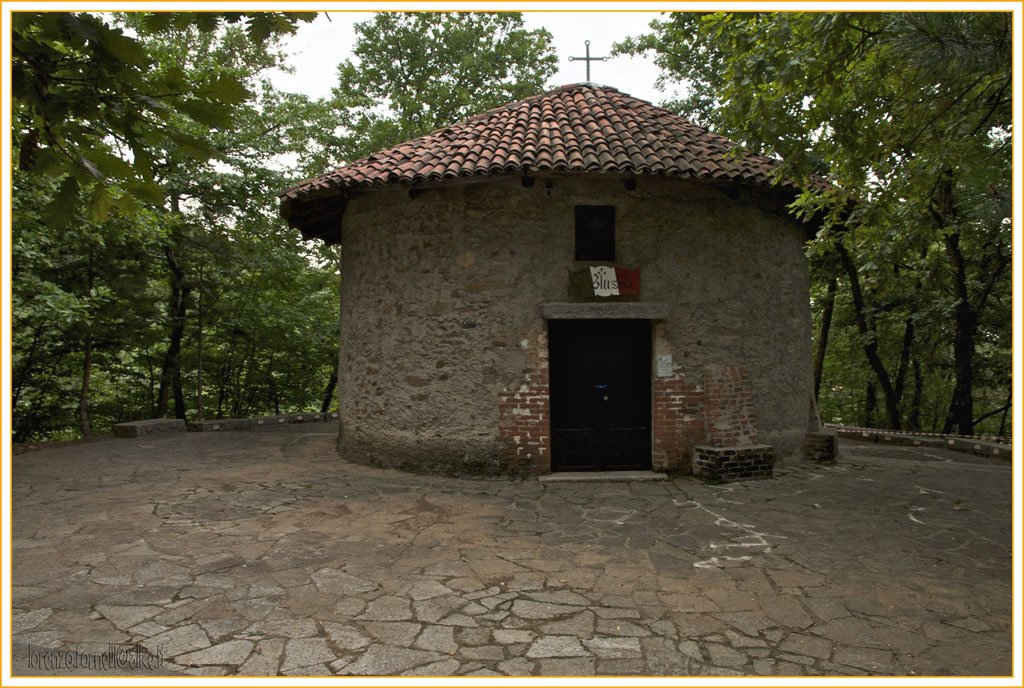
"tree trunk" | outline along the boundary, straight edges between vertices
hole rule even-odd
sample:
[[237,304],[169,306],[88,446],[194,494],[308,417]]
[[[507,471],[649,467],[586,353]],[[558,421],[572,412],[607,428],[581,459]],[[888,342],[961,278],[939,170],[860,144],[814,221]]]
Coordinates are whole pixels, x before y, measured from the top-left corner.
[[814,362],[814,390],[815,400],[818,400],[828,339],[830,331],[836,291],[837,291],[838,278],[834,277],[829,281],[827,295],[823,307],[819,335],[816,347]]
[[170,329],[168,348],[164,359],[158,394],[156,413],[157,417],[164,417],[168,409],[168,403],[173,392],[176,418],[185,418],[185,410],[180,371],[180,356],[187,315],[187,302],[191,289],[184,279],[184,273],[177,261],[171,246],[166,246],[164,251],[168,265],[171,271],[171,293],[168,306]]
[[175,372],[173,383],[173,388],[175,411],[175,417],[181,419],[186,419],[186,408],[183,390],[180,363]]
[[328,413],[332,404],[335,390],[337,385],[338,367],[336,363],[325,391],[324,399],[321,408],[321,413]]
[[83,365],[82,380],[79,401],[79,426],[83,436],[87,438],[92,436],[92,430],[88,407],[91,379],[92,357],[92,339],[90,334],[87,334],[85,339],[83,355]]
[[877,400],[875,384],[869,380],[866,385],[866,393],[864,418],[862,424],[865,427],[874,427],[875,423],[874,416],[877,409]]
[[196,394],[197,414],[197,418],[200,422],[204,420],[203,395],[203,354],[203,328],[204,324],[203,319],[203,276],[202,265],[199,266],[198,278],[199,276],[197,318],[198,323],[197,336],[197,390]]
[[883,393],[885,407],[891,429],[898,430],[900,426],[899,400],[889,375],[878,353],[877,333],[873,323],[868,323],[863,295],[861,290],[857,268],[842,242],[836,242],[835,246],[843,267],[849,278],[851,293],[853,299],[858,330],[864,342],[862,346]]
[[911,400],[911,406],[908,418],[908,428],[914,430],[920,430],[921,426],[921,405],[923,393],[923,380],[920,363],[916,357],[911,363],[914,385]]
[[12,374],[14,378],[13,390],[11,404],[12,411],[17,408],[24,385],[33,377],[32,373],[34,369],[36,355],[39,348],[39,344],[46,327],[46,324],[41,324],[36,327],[34,331],[32,344],[27,355],[24,357],[24,361],[14,372],[12,364]]
[[1007,403],[1003,411],[999,428],[998,435],[1001,437],[1006,437],[1006,424],[1008,413],[1012,407],[1013,395],[1012,386],[1007,398]]
[[973,368],[978,322],[978,315],[970,301],[968,292],[965,261],[959,245],[959,232],[952,232],[945,237],[945,244],[947,256],[953,268],[955,294],[958,300],[955,309],[955,329],[953,347],[955,380],[953,393],[943,433],[951,433],[955,426],[961,435],[974,435],[973,408]]
[[[88,324],[84,343],[82,377],[79,400],[79,426],[83,437],[88,438],[92,436],[92,427],[88,409],[90,392],[92,360],[92,333]],[[90,246],[88,261],[87,276],[87,294],[91,296],[94,284],[94,273],[93,269],[94,251]]]
[[899,362],[894,387],[895,395],[898,403],[902,403],[905,387],[906,379],[909,369],[910,356],[915,334],[913,317],[907,317],[905,321],[905,328],[902,342]]

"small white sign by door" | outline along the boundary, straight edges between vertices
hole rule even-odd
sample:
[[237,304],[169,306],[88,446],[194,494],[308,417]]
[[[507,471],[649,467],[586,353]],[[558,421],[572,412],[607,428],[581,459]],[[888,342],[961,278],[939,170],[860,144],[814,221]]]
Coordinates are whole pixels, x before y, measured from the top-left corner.
[[657,371],[657,377],[661,378],[672,377],[673,375],[673,361],[671,355],[656,355]]

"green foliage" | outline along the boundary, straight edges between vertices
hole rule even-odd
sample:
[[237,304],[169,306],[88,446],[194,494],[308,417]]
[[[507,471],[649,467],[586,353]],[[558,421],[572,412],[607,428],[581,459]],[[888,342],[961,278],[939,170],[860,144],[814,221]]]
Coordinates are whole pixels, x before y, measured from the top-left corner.
[[353,49],[355,56],[338,66],[339,83],[333,91],[333,105],[340,113],[343,133],[335,143],[337,158],[352,160],[456,122],[487,109],[544,91],[544,82],[556,72],[557,60],[549,31],[524,29],[521,13],[455,12],[423,12],[415,13],[377,13],[372,20],[356,25],[357,39]]
[[[780,157],[783,177],[809,182],[815,174],[827,176],[830,187],[808,184],[792,208],[798,216],[820,223],[823,229],[808,249],[814,267],[812,292],[820,301],[831,278],[840,280],[820,402],[826,419],[973,430],[974,420],[1005,403],[1010,365],[1010,249],[1011,15],[1007,13],[733,13],[675,13],[651,24],[652,32],[616,45],[617,52],[650,53],[662,70],[661,84],[678,81],[688,86],[688,96],[667,105],[760,153]],[[868,418],[867,385],[871,385],[889,413]],[[833,258],[840,241],[850,261],[843,267]],[[981,429],[997,431],[1001,416],[990,415]],[[859,308],[849,296],[857,283],[865,301]]]
[[[32,91],[68,101],[65,119],[51,125],[55,139],[41,134],[29,153],[34,164],[14,170],[12,334],[13,435],[16,441],[71,438],[90,428],[103,432],[116,422],[175,412],[180,399],[182,416],[196,418],[200,408],[200,368],[205,417],[319,409],[336,362],[338,275],[334,263],[306,245],[278,218],[276,193],[294,176],[295,154],[309,148],[322,107],[300,96],[272,92],[262,75],[282,63],[276,37],[287,25],[263,15],[147,14],[117,16],[46,15],[44,25],[24,24],[19,34],[58,51],[69,50],[51,31],[94,31],[101,39],[76,44],[74,63],[100,80],[75,104],[69,80],[31,85]],[[110,41],[134,61],[117,73],[93,54]],[[14,137],[30,135],[32,121],[45,128],[39,109],[22,100]],[[22,73],[45,82],[48,73],[30,64]],[[127,122],[131,131],[123,136],[117,128]]]
[[[203,127],[229,128],[233,110],[251,95],[239,77],[214,70],[186,73],[180,65],[161,63],[146,40],[178,29],[215,37],[228,25],[244,25],[251,54],[273,37],[294,32],[297,22],[312,16],[289,13],[220,14],[210,13],[137,13],[125,19],[137,35],[114,23],[110,15],[55,12],[17,12],[12,15],[11,87],[14,118],[13,132],[21,170],[69,179],[61,196],[55,196],[47,219],[59,228],[71,219],[66,205],[61,205],[76,192],[75,184],[88,190],[97,185],[116,184],[143,203],[158,204],[163,200],[161,189],[154,182],[151,162],[173,149],[200,161],[220,155],[217,149],[202,137],[189,132],[186,122]],[[103,213],[102,202],[95,209]]]

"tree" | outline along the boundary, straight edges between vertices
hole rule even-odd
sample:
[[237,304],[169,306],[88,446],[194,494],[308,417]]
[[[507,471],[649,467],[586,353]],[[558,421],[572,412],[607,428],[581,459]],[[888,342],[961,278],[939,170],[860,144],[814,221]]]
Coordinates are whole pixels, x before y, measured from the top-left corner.
[[[988,314],[1008,298],[1011,104],[1011,14],[1010,13],[754,13],[677,14],[652,24],[652,33],[622,42],[617,51],[652,52],[665,80],[684,80],[691,94],[671,106],[760,152],[782,157],[781,176],[806,180],[813,174],[825,174],[832,184],[827,190],[808,184],[793,209],[803,217],[818,216],[824,228],[812,250],[819,252],[838,250],[849,289],[864,281],[877,288],[854,295],[854,318],[874,382],[883,390],[889,423],[899,428],[905,376],[921,362],[918,341],[941,329],[948,337],[952,387],[944,429],[973,434],[978,341],[993,338],[1005,342],[1009,322],[992,322]],[[905,345],[885,354],[877,317],[900,311]],[[935,254],[943,256],[945,265],[937,266]]]
[[333,91],[333,104],[340,114],[341,135],[335,143],[335,156],[340,160],[352,160],[456,122],[481,111],[544,91],[544,83],[558,68],[551,35],[546,29],[525,30],[521,13],[455,12],[377,13],[372,20],[356,24],[357,39],[353,49],[355,57],[338,65],[338,84]]
[[[52,144],[40,139],[29,153],[34,165],[14,171],[12,336],[14,440],[65,439],[108,430],[113,422],[171,414],[192,419],[203,413],[202,388],[213,389],[212,413],[242,415],[307,410],[320,406],[323,390],[336,363],[338,271],[328,255],[305,246],[278,216],[276,194],[296,174],[295,155],[313,145],[326,108],[301,96],[275,92],[261,76],[268,67],[282,65],[273,34],[254,40],[252,22],[217,21],[206,27],[174,14],[154,20],[146,13],[96,19],[116,35],[131,35],[146,60],[145,87],[177,79],[186,84],[234,84],[246,95],[238,101],[230,92],[222,113],[231,116],[215,125],[172,103],[162,107],[162,120],[143,123],[144,160],[88,119],[113,116],[103,108],[112,103],[132,108],[131,84],[103,84],[97,107],[74,110],[74,120],[60,123],[61,141],[76,141],[75,151],[98,149],[122,158],[124,176],[97,178],[73,156],[58,160]],[[24,101],[14,134],[26,135],[34,108]],[[142,200],[133,184],[145,178],[156,192]],[[192,141],[217,155],[209,158],[180,141]],[[48,157],[57,161],[44,167],[34,164]],[[40,30],[30,26],[22,31],[35,37]]]
[[183,123],[192,122],[209,127],[230,128],[232,110],[250,96],[240,79],[217,71],[186,75],[182,69],[154,69],[156,61],[144,39],[174,30],[192,29],[212,36],[228,25],[243,26],[252,45],[262,45],[268,38],[294,32],[298,21],[310,21],[314,15],[307,13],[134,13],[132,25],[136,38],[112,21],[112,15],[54,12],[20,12],[12,15],[12,57],[11,72],[14,124],[13,131],[20,169],[64,179],[45,217],[51,225],[66,226],[73,216],[68,210],[82,188],[91,192],[89,203],[94,217],[106,211],[112,202],[109,184],[116,183],[129,193],[118,197],[122,204],[162,202],[162,189],[153,181],[153,161],[171,148],[201,161],[219,154],[206,140],[189,132]]

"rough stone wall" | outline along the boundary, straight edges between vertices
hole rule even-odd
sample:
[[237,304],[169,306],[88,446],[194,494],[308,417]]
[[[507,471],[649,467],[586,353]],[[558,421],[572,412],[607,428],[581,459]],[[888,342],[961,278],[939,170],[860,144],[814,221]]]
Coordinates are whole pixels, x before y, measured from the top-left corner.
[[[747,367],[760,441],[774,445],[782,457],[799,450],[807,427],[810,375],[810,320],[803,230],[787,217],[767,211],[757,191],[726,191],[706,183],[641,177],[634,192],[611,178],[553,177],[526,189],[515,179],[438,187],[412,197],[403,189],[385,187],[350,199],[342,227],[342,325],[339,379],[340,451],[347,460],[432,471],[496,473],[523,470],[522,459],[501,432],[510,426],[510,390],[520,390],[547,345],[540,304],[567,300],[567,272],[586,264],[574,261],[574,207],[578,204],[616,205],[617,265],[642,268],[642,300],[668,303],[671,309],[661,337],[673,356],[673,379],[654,379],[655,413],[683,410],[681,418],[654,419],[654,465],[679,463],[698,441],[687,405],[707,365]],[[528,459],[535,470],[542,445]]]

